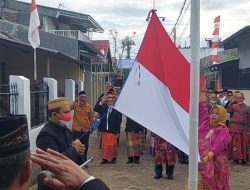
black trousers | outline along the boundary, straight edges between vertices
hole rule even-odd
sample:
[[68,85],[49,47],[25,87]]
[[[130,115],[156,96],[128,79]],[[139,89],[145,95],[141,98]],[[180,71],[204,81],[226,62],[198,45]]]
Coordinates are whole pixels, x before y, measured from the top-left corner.
[[127,160],[135,161],[139,161],[140,160],[140,156],[132,156],[127,158],[129,159]]
[[[174,165],[168,165],[166,162],[166,175],[169,176],[173,176],[174,169]],[[163,167],[163,165],[161,164],[156,164],[155,167],[155,171],[156,175],[162,175]]]
[[81,132],[73,131],[73,135],[74,139],[77,139],[82,138],[80,139],[81,143],[85,145],[85,150],[83,156],[83,160],[84,162],[87,161],[87,156],[89,144],[89,132]]

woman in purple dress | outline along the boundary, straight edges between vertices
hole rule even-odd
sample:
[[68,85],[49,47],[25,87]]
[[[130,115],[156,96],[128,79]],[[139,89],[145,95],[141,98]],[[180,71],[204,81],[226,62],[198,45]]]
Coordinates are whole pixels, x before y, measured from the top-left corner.
[[200,99],[199,116],[199,125],[198,138],[199,152],[201,160],[199,164],[199,176],[201,180],[199,184],[199,190],[209,189],[216,190],[229,190],[229,179],[228,160],[227,156],[228,152],[228,147],[231,141],[231,137],[228,129],[226,126],[226,111],[224,107],[219,105],[214,105],[211,109],[209,114],[205,99],[205,94],[201,93]]

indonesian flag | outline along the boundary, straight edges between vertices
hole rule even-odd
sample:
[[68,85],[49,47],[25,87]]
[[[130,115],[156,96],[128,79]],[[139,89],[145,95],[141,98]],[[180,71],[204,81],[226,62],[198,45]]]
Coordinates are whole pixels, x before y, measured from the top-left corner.
[[187,154],[189,153],[189,108],[190,86],[190,64],[178,50],[168,35],[158,18],[154,10],[141,46],[137,56],[137,62],[135,62],[133,66],[126,82],[114,107],[119,111],[142,125],[168,141],[176,147]]
[[36,0],[32,0],[31,7],[31,11],[29,25],[28,39],[32,47],[35,49],[39,46],[40,46],[40,40],[38,27],[40,26],[40,22],[37,8],[35,1]]

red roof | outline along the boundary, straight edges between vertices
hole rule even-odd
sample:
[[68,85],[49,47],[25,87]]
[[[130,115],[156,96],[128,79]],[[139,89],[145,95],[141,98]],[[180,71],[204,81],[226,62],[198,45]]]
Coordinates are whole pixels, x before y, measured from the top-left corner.
[[95,47],[97,49],[105,56],[106,56],[109,48],[110,47],[109,40],[92,40],[92,43]]

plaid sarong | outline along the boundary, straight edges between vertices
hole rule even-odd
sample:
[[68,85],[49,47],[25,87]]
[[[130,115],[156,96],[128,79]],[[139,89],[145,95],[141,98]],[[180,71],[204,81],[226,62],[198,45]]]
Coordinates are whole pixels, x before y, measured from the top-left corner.
[[139,133],[129,132],[126,133],[127,139],[127,153],[128,157],[136,156],[140,156],[141,152],[140,143],[140,137]]
[[146,151],[146,133],[145,129],[141,132],[143,133],[139,133],[140,135],[140,139],[141,153],[144,151]]

